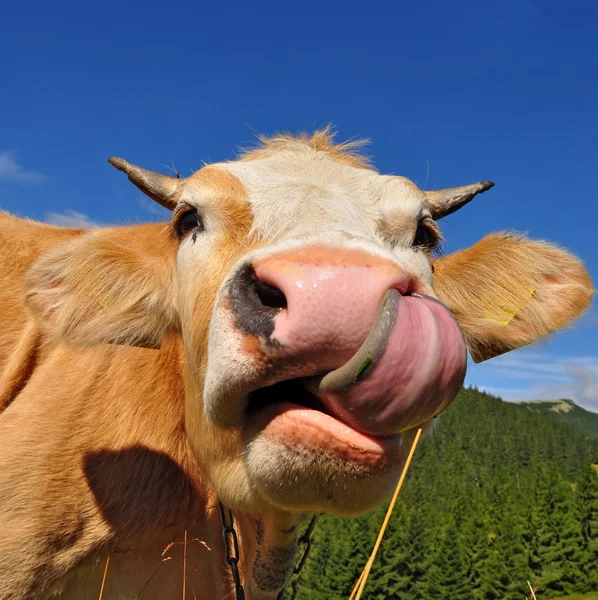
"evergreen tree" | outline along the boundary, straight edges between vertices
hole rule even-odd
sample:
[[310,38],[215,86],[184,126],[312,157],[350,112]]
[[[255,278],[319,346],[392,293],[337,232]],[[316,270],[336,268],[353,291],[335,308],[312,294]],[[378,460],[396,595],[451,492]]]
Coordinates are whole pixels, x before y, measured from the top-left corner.
[[[370,600],[522,600],[528,595],[527,579],[539,588],[538,600],[578,593],[598,592],[598,474],[590,465],[598,463],[598,443],[546,417],[471,389],[464,391],[442,416],[435,430],[420,444],[366,586],[363,598]],[[387,507],[382,507],[357,519],[321,518],[314,534],[314,545],[300,581],[293,580],[284,598],[300,600],[332,600],[348,598],[368,558]]]
[[577,490],[578,511],[582,535],[584,539],[586,552],[585,558],[585,562],[582,566],[587,582],[587,589],[598,589],[598,470],[595,470],[596,464],[591,467],[586,468],[581,477]]

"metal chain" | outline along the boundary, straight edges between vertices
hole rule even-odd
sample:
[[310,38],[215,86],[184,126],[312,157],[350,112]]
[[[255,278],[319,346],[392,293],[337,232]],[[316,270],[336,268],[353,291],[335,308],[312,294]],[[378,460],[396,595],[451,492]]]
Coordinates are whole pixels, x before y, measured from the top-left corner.
[[228,524],[226,519],[224,507],[220,501],[219,505],[225,548],[225,559],[230,568],[235,588],[236,596],[236,600],[245,600],[245,596],[244,589],[241,582],[238,569],[239,555],[238,540],[236,532],[234,528],[234,524],[231,510],[228,508]]
[[[303,544],[305,544],[305,549],[299,562],[295,568],[291,577],[299,574],[304,566],[312,546],[311,536],[315,526],[318,516],[317,514],[314,514],[304,534],[298,539],[298,548]],[[278,593],[276,600],[282,600],[282,599],[286,586]]]
[[[219,500],[219,507],[225,547],[225,559],[230,568],[235,588],[236,600],[245,600],[245,594],[238,569],[239,557],[238,537],[234,527],[234,523],[231,510],[227,509],[226,513],[223,505]],[[298,550],[301,545],[305,544],[305,549],[299,562],[294,569],[292,576],[299,574],[303,568],[311,548],[311,536],[317,520],[317,515],[314,514],[305,532],[298,540]],[[277,595],[276,600],[282,600],[285,587]]]

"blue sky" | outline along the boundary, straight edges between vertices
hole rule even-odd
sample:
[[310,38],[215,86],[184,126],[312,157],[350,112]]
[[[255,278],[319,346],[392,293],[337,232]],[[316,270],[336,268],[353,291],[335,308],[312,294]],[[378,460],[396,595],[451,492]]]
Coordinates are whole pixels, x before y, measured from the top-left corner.
[[[293,11],[280,2],[244,3],[155,2],[133,3],[5,3],[0,11],[0,54],[3,58],[0,85],[0,208],[22,215],[63,224],[125,223],[166,218],[166,213],[147,200],[105,161],[113,153],[155,171],[173,165],[185,176],[206,162],[232,157],[235,148],[252,142],[255,132],[296,131],[334,123],[341,138],[368,137],[379,170],[407,176],[423,187],[438,188],[492,178],[497,187],[442,222],[447,252],[470,245],[492,230],[513,229],[556,242],[585,258],[595,282],[598,278],[597,207],[596,174],[598,163],[598,4],[587,1],[426,2],[302,3]],[[577,326],[538,346],[512,353],[471,368],[467,381],[510,399],[569,397],[598,412],[598,313],[594,308]]]

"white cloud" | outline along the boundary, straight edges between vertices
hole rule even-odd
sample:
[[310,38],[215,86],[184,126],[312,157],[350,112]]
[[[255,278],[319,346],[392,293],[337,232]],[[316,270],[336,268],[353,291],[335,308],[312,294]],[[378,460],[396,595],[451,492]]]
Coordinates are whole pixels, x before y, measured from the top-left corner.
[[100,227],[101,224],[91,219],[86,215],[74,210],[68,209],[63,212],[47,212],[45,221],[50,224],[60,226],[76,228],[93,228]]
[[35,184],[47,181],[48,178],[44,175],[34,170],[26,169],[16,161],[13,152],[10,151],[0,152],[0,180],[15,182],[23,184]]
[[578,399],[581,404],[598,412],[598,377],[596,370],[572,363],[565,366],[572,379],[573,396]]
[[[500,356],[487,363],[472,367],[469,372],[468,383],[506,400],[549,400],[565,398],[571,399],[581,406],[598,413],[598,356],[571,356],[561,357],[537,351],[524,351],[520,350],[508,355]],[[516,381],[515,386],[509,387],[509,381]]]

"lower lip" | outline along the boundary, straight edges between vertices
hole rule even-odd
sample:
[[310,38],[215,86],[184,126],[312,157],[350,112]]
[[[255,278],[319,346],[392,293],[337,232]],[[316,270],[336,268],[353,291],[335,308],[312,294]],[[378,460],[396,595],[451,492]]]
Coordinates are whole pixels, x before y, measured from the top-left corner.
[[290,450],[299,453],[306,450],[334,455],[345,461],[370,466],[375,466],[392,459],[401,452],[403,438],[399,434],[390,437],[378,438],[361,433],[332,417],[319,411],[290,403],[281,403],[264,408],[256,417],[260,422],[262,434],[274,441],[285,446]]

